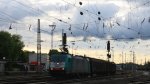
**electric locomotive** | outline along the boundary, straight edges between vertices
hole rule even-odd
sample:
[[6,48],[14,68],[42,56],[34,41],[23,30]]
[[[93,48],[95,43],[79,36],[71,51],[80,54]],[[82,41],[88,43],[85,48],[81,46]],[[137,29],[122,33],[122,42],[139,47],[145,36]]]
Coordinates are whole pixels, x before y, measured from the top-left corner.
[[72,74],[72,76],[79,75],[85,75],[90,74],[90,68],[89,59],[85,57],[79,56],[73,56],[69,54],[63,53],[59,53],[61,54],[55,54],[51,55],[50,60],[50,70],[49,70],[51,75],[53,76],[62,75],[67,75],[71,76]]
[[67,54],[63,54],[59,53],[60,54],[54,54],[50,56],[50,74],[53,75],[62,75],[66,74],[67,71],[69,74],[71,67],[70,69],[71,65],[71,57],[72,59],[71,55]]

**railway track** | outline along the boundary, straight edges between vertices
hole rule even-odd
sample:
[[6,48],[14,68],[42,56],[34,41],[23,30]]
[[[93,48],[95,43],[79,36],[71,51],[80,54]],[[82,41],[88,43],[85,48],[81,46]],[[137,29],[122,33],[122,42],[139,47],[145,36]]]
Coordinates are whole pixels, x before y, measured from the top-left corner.
[[[105,76],[107,77],[102,77],[88,78],[74,79],[70,79],[60,80],[56,81],[58,80],[53,81],[47,80],[49,81],[41,82],[27,83],[28,84],[93,84],[93,82],[96,83],[98,79],[98,82],[101,81],[103,82],[104,80],[104,82],[110,80],[114,80],[114,78],[110,78],[110,76]],[[117,78],[116,77],[116,79],[117,79]]]
[[127,84],[150,84],[150,76],[139,76],[141,77],[136,77],[130,80],[131,81]]
[[[146,77],[149,78],[147,79],[137,79],[140,78],[145,78],[145,76],[142,77],[141,75],[133,76],[129,76],[129,74],[118,74],[120,75],[106,76],[97,77],[87,78],[89,77],[85,78],[71,78],[73,79],[65,78],[54,78],[50,76],[33,76],[29,77],[27,76],[25,77],[21,76],[23,77],[10,78],[4,79],[0,79],[0,84],[110,84],[113,82],[116,82],[113,84],[150,84],[149,82],[150,80],[147,80],[150,79],[150,78]],[[122,82],[124,81],[127,83],[116,83],[118,82]],[[109,83],[110,81],[111,83]]]
[[68,83],[81,82],[91,80],[96,80],[102,78],[100,79],[104,78],[108,78],[108,76],[106,77],[102,77],[88,78],[77,78],[79,79],[75,78],[77,79],[73,78],[74,79],[67,78],[63,79],[65,78],[54,78],[50,76],[44,76],[38,77],[40,76],[35,76],[33,77],[26,77],[12,78],[2,79],[0,80],[0,84],[64,84]]
[[10,77],[12,78],[0,79],[0,84],[25,84],[35,82],[39,82],[48,80],[50,77],[51,76],[24,76],[26,77],[21,76],[19,77],[13,77],[15,78]]

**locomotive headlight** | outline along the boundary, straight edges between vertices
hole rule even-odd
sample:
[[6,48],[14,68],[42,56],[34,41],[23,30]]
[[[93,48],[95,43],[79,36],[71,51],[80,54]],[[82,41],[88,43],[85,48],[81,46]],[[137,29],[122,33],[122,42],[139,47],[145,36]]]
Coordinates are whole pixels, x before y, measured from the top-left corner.
[[53,70],[53,68],[50,69]]
[[64,70],[64,68],[61,69]]
[[60,63],[55,63],[58,64]]

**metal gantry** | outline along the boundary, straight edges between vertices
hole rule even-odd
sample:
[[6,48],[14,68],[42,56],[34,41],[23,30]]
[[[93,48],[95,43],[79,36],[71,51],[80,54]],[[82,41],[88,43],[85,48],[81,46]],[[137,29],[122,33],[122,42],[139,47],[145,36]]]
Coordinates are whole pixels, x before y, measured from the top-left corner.
[[38,23],[37,32],[37,72],[40,72],[41,71],[41,67],[40,69],[41,65],[41,38],[40,25],[40,19],[38,19]]
[[53,33],[55,29],[56,26],[54,22],[51,26],[50,24],[49,27],[52,27],[51,32],[51,51],[53,48]]

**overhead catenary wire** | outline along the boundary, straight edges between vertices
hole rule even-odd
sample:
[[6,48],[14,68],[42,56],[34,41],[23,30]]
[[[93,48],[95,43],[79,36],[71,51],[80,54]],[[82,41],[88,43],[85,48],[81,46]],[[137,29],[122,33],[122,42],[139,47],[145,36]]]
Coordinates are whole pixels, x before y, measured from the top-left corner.
[[[58,19],[56,20],[63,21],[59,19]],[[65,23],[67,23],[66,21]],[[16,1],[17,0],[15,0],[15,1]]]
[[[126,28],[128,30],[134,31],[137,32],[136,30],[133,29],[128,27],[123,27]],[[73,29],[75,29],[76,28],[77,30],[82,30],[83,32],[87,32],[88,33],[87,31],[83,31],[82,28],[79,27],[81,29],[79,29],[75,27]],[[66,22],[66,25],[75,25],[67,22]],[[63,21],[64,21],[58,18],[57,20],[60,21],[60,22]],[[119,23],[120,25],[117,26],[123,26],[122,24]],[[90,22],[88,22],[88,25],[90,25]],[[98,35],[98,34],[92,34],[92,35]],[[76,23],[75,26],[77,26]],[[82,24],[84,24],[84,22]],[[93,21],[94,24],[94,21]],[[88,31],[91,32],[91,31]],[[114,29],[113,29],[114,30]],[[89,34],[90,34],[90,33]]]

